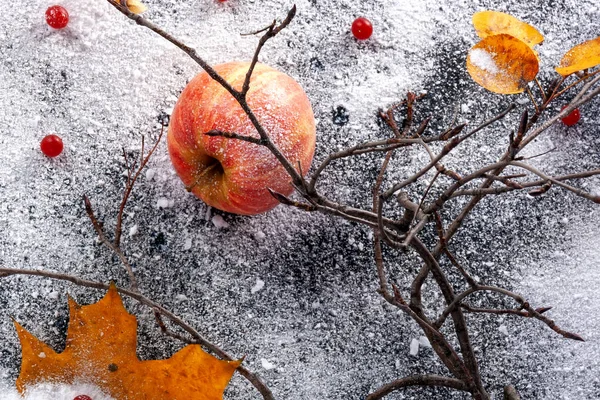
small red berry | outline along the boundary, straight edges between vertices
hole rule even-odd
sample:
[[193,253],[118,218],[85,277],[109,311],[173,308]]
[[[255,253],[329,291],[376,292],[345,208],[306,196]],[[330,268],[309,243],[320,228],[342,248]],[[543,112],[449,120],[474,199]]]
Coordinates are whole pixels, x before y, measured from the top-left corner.
[[370,21],[364,17],[360,17],[355,20],[352,25],[352,32],[355,38],[361,40],[366,40],[371,36],[373,31],[373,27]]
[[86,395],[79,395],[72,400],[92,400],[91,397],[90,397]]
[[[572,126],[576,124],[580,119],[581,117],[579,109],[576,108],[569,114],[560,120],[567,126]],[[567,106],[568,105],[564,105],[561,110],[564,110]]]
[[63,143],[61,138],[56,135],[52,134],[44,137],[41,142],[40,145],[41,150],[46,156],[51,157],[55,157],[59,155],[63,150]]
[[69,15],[67,11],[63,6],[55,5],[48,8],[45,13],[46,21],[51,28],[57,29],[61,29],[66,27],[69,21]]

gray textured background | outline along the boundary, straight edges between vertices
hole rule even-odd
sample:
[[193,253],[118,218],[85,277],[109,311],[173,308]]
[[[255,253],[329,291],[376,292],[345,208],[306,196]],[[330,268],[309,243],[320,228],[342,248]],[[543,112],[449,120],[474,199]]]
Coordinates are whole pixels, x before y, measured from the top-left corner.
[[[142,292],[179,315],[233,355],[246,355],[246,365],[260,374],[279,399],[359,399],[382,384],[409,373],[446,372],[431,350],[421,349],[417,357],[409,356],[409,342],[421,335],[416,325],[377,296],[370,231],[352,223],[280,207],[262,216],[244,217],[221,214],[230,227],[219,229],[208,219],[206,205],[187,194],[171,168],[164,141],[133,193],[125,221],[124,250],[133,260]],[[80,199],[86,193],[107,227],[113,226],[125,179],[121,148],[138,155],[141,135],[156,138],[159,117],[169,112],[182,88],[200,70],[183,53],[125,20],[102,0],[64,1],[73,16],[68,31],[51,33],[41,17],[49,1],[35,0],[0,13],[0,266],[63,271],[93,280],[127,282],[118,260],[98,244]],[[474,84],[463,69],[467,51],[477,40],[469,19],[474,12],[486,8],[506,11],[535,25],[547,38],[542,48],[541,80],[549,80],[560,57],[571,46],[598,35],[600,14],[596,1],[394,1],[297,0],[298,14],[292,26],[266,46],[261,59],[293,76],[304,86],[318,119],[317,162],[333,150],[390,134],[377,123],[376,110],[401,99],[408,89],[430,93],[418,107],[417,118],[434,115],[429,134],[445,129],[458,107],[461,119],[475,125],[524,95],[511,98],[492,94]],[[589,340],[585,343],[569,343],[534,321],[480,316],[468,318],[486,386],[496,395],[505,383],[513,383],[526,399],[593,399],[600,398],[598,312],[598,207],[557,189],[538,199],[515,193],[484,201],[455,240],[452,248],[468,269],[486,282],[501,284],[526,294],[535,305],[556,305],[550,317]],[[212,63],[251,58],[256,39],[237,35],[267,25],[273,17],[283,17],[292,2],[276,0],[231,2],[150,0],[147,16],[193,46]],[[9,315],[55,348],[62,348],[67,321],[66,292],[84,304],[100,298],[98,292],[39,278],[0,279],[0,378],[10,386],[18,374],[20,351]],[[574,128],[552,127],[531,152],[558,149],[535,162],[548,173],[597,168],[600,157],[600,99],[582,109],[583,122]],[[331,197],[351,204],[366,206],[381,159],[374,156],[334,163],[319,188]],[[496,159],[506,144],[506,133],[517,125],[517,111],[461,148],[447,162],[460,173]],[[139,357],[166,358],[181,345],[161,336],[148,309],[129,302],[129,310],[139,316]],[[412,254],[385,252],[397,283],[404,289],[420,266]],[[425,159],[418,151],[407,151],[396,155],[386,185],[415,171]],[[66,153],[51,161],[38,151],[40,138],[53,131],[65,139]],[[348,33],[353,18],[366,15],[376,27],[373,39],[359,44]],[[250,399],[259,398],[245,381],[235,376],[225,398]],[[463,398],[443,390],[407,390],[389,398]],[[349,117],[347,124],[333,124],[340,106]],[[266,283],[261,291],[250,293],[258,278]],[[172,200],[171,207],[158,208],[158,199]],[[587,190],[600,188],[598,179],[591,179]],[[265,371],[262,358],[277,366]],[[136,224],[140,233],[131,237],[127,233]],[[427,291],[431,306],[440,300]]]

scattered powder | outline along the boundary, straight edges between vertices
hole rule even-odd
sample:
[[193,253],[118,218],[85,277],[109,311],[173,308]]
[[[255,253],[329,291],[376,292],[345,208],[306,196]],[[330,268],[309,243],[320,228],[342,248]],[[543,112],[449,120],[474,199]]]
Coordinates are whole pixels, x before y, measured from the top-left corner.
[[410,343],[409,352],[410,355],[412,356],[416,356],[418,355],[419,347],[419,340],[413,338]]
[[263,358],[262,360],[261,358],[261,363],[262,367],[266,370],[270,370],[275,368],[276,366],[275,364],[268,360]]
[[225,229],[229,227],[229,225],[221,215],[214,215],[211,220],[214,226],[218,229]]
[[0,398],[3,400],[47,400],[51,399],[58,400],[71,400],[80,395],[86,395],[95,400],[114,400],[113,398],[105,394],[97,387],[87,384],[60,385],[42,384],[31,388],[27,391],[23,398],[15,389],[0,386],[1,393]]
[[263,289],[265,285],[265,282],[262,280],[258,278],[257,279],[255,284],[251,289],[251,293],[253,294]]
[[[278,368],[263,377],[278,399],[362,399],[374,388],[417,370],[445,374],[410,321],[387,308],[375,291],[371,231],[327,217],[281,207],[256,217],[220,216],[186,191],[172,169],[164,138],[127,204],[123,248],[134,263],[143,291],[239,357],[246,354],[250,370]],[[0,266],[41,268],[97,281],[127,284],[127,274],[108,250],[100,245],[80,201],[85,193],[110,234],[124,187],[122,148],[137,158],[143,134],[147,150],[160,130],[159,120],[171,110],[182,88],[200,69],[184,54],[152,33],[124,19],[104,0],[63,0],[72,18],[68,28],[57,32],[47,27],[42,14],[52,1],[24,1],[0,15]],[[474,124],[491,116],[502,102],[528,103],[527,96],[500,97],[475,85],[463,70],[468,49],[479,40],[470,22],[472,13],[485,9],[503,10],[526,20],[547,36],[544,45],[537,48],[548,75],[569,47],[597,36],[600,13],[596,0],[543,2],[488,0],[477,1],[421,0],[394,1],[297,0],[298,13],[292,24],[266,45],[260,59],[294,77],[309,95],[318,123],[316,165],[330,152],[390,134],[378,125],[376,111],[402,99],[407,91],[429,92],[416,106],[416,116],[434,115],[426,135],[445,129],[457,110],[457,120]],[[458,257],[480,282],[515,287],[537,306],[556,306],[548,315],[560,326],[584,335],[586,343],[566,341],[535,320],[469,318],[478,353],[486,357],[485,372],[492,396],[499,397],[509,370],[524,399],[597,399],[599,363],[598,230],[600,215],[591,206],[555,187],[548,195],[534,199],[507,194],[481,204],[454,244]],[[154,0],[145,15],[191,45],[211,64],[251,58],[258,38],[239,34],[263,28],[275,18],[281,19],[291,4],[288,0],[182,2]],[[67,292],[84,304],[96,301],[100,292],[40,278],[0,279],[0,387],[13,388],[20,360],[19,343],[9,318],[13,316],[54,348],[60,348],[65,329]],[[598,166],[600,109],[598,101],[585,106],[584,122],[568,132],[556,125],[530,154],[557,147],[557,152],[535,160],[546,173],[569,173]],[[335,162],[324,171],[318,190],[340,202],[369,207],[369,194],[382,158],[363,156]],[[505,152],[506,133],[518,124],[518,112],[461,145],[445,164],[463,174]],[[163,337],[151,319],[140,318],[140,356],[168,357],[180,348]],[[428,158],[422,151],[397,151],[383,185],[408,177]],[[93,387],[74,386],[36,388],[26,400],[68,399],[84,393],[96,400],[110,400]],[[59,133],[67,150],[54,160],[40,154],[39,140],[47,133]],[[348,29],[356,16],[367,16],[374,25],[374,37],[361,43],[353,39]],[[412,262],[404,253],[389,261],[400,287],[408,287]],[[236,374],[224,399],[249,400],[257,397]],[[472,62],[492,73],[498,70],[490,53],[472,51]],[[434,284],[423,288],[427,308],[436,306],[431,300]],[[2,388],[2,399],[21,400],[15,392]],[[251,291],[269,281],[268,295]],[[138,317],[144,307],[130,308]]]
[[496,74],[500,72],[494,60],[494,55],[482,49],[474,49],[469,52],[469,56],[471,63],[477,67],[493,74]]

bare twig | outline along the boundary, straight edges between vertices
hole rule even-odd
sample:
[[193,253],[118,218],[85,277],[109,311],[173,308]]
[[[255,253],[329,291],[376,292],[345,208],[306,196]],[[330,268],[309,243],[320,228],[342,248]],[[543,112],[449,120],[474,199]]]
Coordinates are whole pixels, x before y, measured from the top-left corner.
[[[469,376],[473,383],[473,387],[474,397],[481,399],[489,397],[483,386],[478,366],[470,340],[469,334],[465,318],[460,308],[454,308],[451,312],[451,316],[455,327],[456,335],[458,339],[465,366],[469,372]],[[433,254],[427,248],[418,238],[414,238],[411,243],[412,248],[416,251],[423,260],[434,278],[447,304],[451,304],[455,302],[456,296],[452,287]]]
[[[479,308],[473,307],[464,303],[460,305],[464,310],[473,313],[483,313],[501,315],[513,315],[530,318],[534,316],[521,308],[515,309],[499,309]],[[547,311],[553,307],[543,307],[535,310],[541,314]]]
[[104,233],[103,229],[101,225],[96,218],[93,211],[90,200],[84,194],[84,202],[86,211],[101,242],[107,247],[115,253],[125,268],[128,274],[130,282],[130,285],[133,291],[137,291],[137,282],[131,266],[129,262],[119,247],[118,247],[107,239]]
[[165,126],[162,124],[160,133],[152,148],[146,156],[144,156],[144,145],[145,141],[142,135],[141,156],[141,162],[133,178],[131,178],[131,172],[134,167],[128,168],[128,178],[127,183],[119,209],[115,230],[114,244],[116,248],[120,247],[120,243],[122,232],[122,223],[124,210],[133,188],[142,171],[145,167],[161,141],[164,131]]
[[460,142],[458,138],[454,138],[444,146],[443,150],[435,157],[428,164],[415,174],[403,181],[394,185],[389,189],[382,194],[383,198],[386,199],[388,198],[396,192],[409,185],[410,184],[415,182],[438,164],[441,159],[451,152],[452,149],[457,146]]
[[540,82],[537,77],[534,79],[537,86],[540,91],[542,98],[544,104],[547,100],[547,97],[545,92]]
[[397,390],[412,386],[432,386],[445,387],[462,391],[467,391],[469,390],[463,381],[453,378],[435,375],[416,375],[398,379],[383,386],[367,396],[366,400],[378,400]]
[[316,184],[322,172],[335,160],[372,152],[386,152],[398,148],[422,142],[422,139],[418,139],[412,138],[408,139],[402,138],[395,138],[385,140],[362,143],[341,151],[328,155],[320,164],[312,175],[308,187],[310,193],[314,193]]
[[511,385],[508,385],[504,387],[504,400],[521,400],[521,398],[515,388],[515,387]]
[[542,315],[542,312],[538,311],[530,306],[522,297],[506,289],[492,286],[479,285],[477,286],[466,290],[460,294],[456,295],[454,299],[443,312],[433,325],[437,327],[441,326],[447,317],[456,309],[461,305],[463,300],[470,295],[476,292],[485,291],[495,292],[514,299],[516,302],[528,312],[528,316],[539,320],[543,322],[555,332],[566,338],[581,341],[585,340],[578,335],[564,330],[556,325],[554,321]]
[[595,203],[600,203],[600,196],[589,193],[581,189],[574,187],[563,182],[555,179],[547,175],[540,171],[536,168],[528,164],[521,162],[514,161],[509,164],[511,165],[525,169],[540,177],[543,180],[552,182],[554,184],[574,193],[579,196],[585,198],[594,202]]
[[245,98],[250,88],[251,78],[255,67],[258,62],[259,55],[263,47],[268,40],[276,35],[290,24],[296,13],[296,7],[294,4],[280,25],[277,25],[275,20],[273,23],[263,30],[265,32],[259,41],[250,65],[247,72],[240,94]]
[[560,91],[552,97],[557,98],[579,84],[585,81],[591,77],[600,73],[600,69],[597,70],[591,73],[585,75],[579,79],[574,82],[570,84]]
[[[498,187],[483,189],[480,188],[476,189],[468,189],[456,191],[451,197],[464,196],[475,196],[491,194],[499,194],[508,192],[519,189],[515,187],[504,186],[502,187]],[[581,179],[593,176],[600,175],[600,169],[581,172],[553,177],[552,178],[553,180],[560,181]],[[544,179],[530,182],[518,182],[522,189],[529,188],[543,185],[548,181]]]
[[527,138],[522,143],[519,149],[522,149],[534,140],[556,122],[570,114],[573,110],[590,101],[598,95],[600,94],[600,86],[592,90],[591,90],[594,85],[600,81],[600,76],[597,76],[584,86],[567,107],[563,109],[557,114],[549,119],[529,134]]
[[225,132],[218,130],[211,130],[204,133],[204,135],[214,137],[221,137],[229,139],[234,139],[244,141],[255,144],[260,145],[264,145],[263,141],[259,138],[243,135],[231,132]]
[[[201,345],[221,358],[227,360],[232,361],[237,360],[219,347],[206,339],[200,333],[177,316],[163,307],[144,296],[137,291],[120,288],[116,288],[120,293],[132,298],[158,312],[188,333],[194,338],[194,342]],[[39,270],[0,268],[0,277],[5,277],[15,275],[26,275],[43,277],[70,282],[78,286],[94,288],[95,289],[108,290],[110,285],[103,283],[85,280],[71,275]],[[257,376],[241,365],[237,370],[242,375],[247,378],[250,382],[261,394],[265,400],[274,400],[272,393]]]
[[540,112],[540,108],[539,107],[529,86],[526,86],[526,91],[528,94],[532,103],[533,104],[536,111],[536,113],[538,113]]

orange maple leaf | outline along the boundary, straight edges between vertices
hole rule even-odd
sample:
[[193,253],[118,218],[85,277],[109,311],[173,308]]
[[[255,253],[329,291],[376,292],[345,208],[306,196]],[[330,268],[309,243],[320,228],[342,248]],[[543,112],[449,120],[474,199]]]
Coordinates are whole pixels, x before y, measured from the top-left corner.
[[43,382],[68,383],[89,383],[97,386],[118,400],[148,399],[157,400],[221,400],[225,389],[241,361],[226,361],[220,360],[207,353],[198,345],[188,345],[168,359],[141,361],[136,357],[137,337],[137,320],[126,311],[115,286],[111,284],[110,288],[104,298],[92,305],[82,306],[69,297],[70,318],[65,349],[62,353],[57,353],[47,345],[40,341],[15,321],[15,325],[22,347],[22,360],[20,374],[16,383],[18,390],[23,394],[28,386]]

